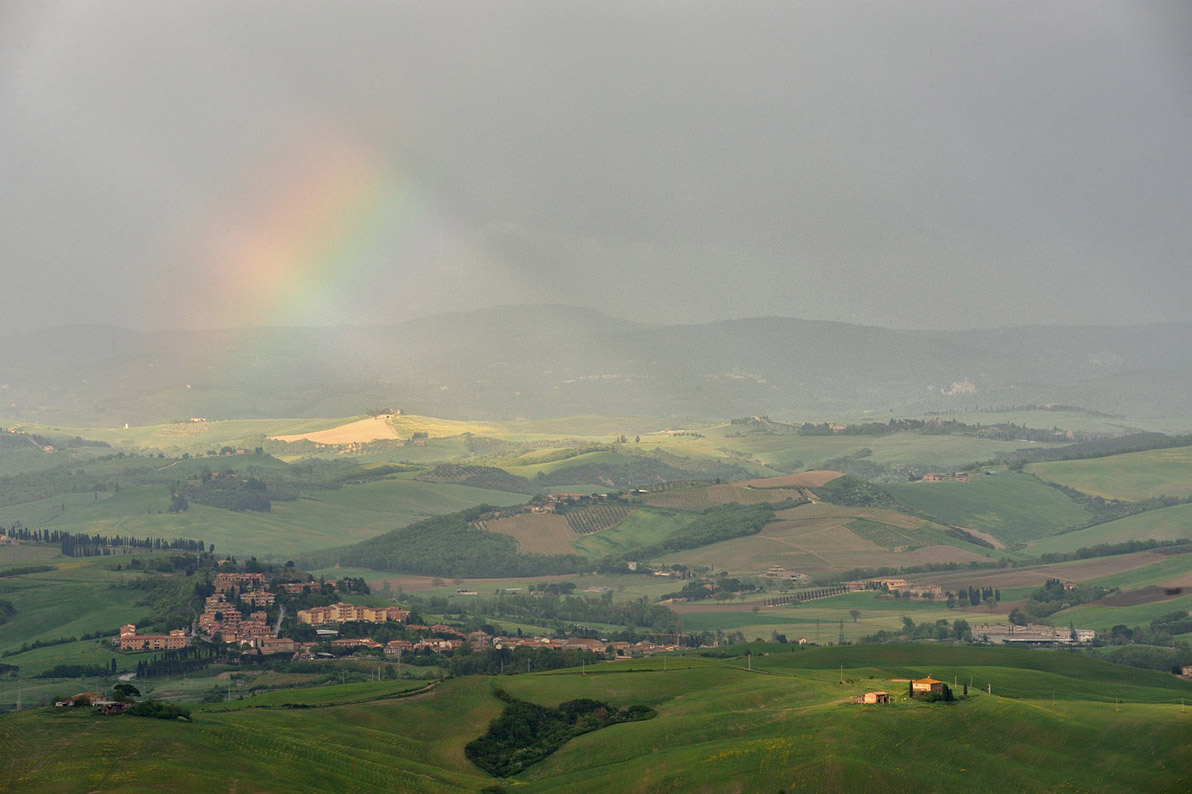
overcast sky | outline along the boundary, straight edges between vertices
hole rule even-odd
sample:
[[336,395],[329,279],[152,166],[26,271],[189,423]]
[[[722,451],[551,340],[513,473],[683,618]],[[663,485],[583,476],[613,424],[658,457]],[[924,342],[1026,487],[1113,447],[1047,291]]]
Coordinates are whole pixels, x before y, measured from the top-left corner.
[[567,303],[637,320],[677,323],[776,314],[898,327],[956,328],[1045,323],[1123,324],[1186,320],[1192,301],[1192,4],[1184,2],[608,2],[277,2],[229,0],[59,3],[0,0],[0,333],[85,321],[141,328],[396,322],[425,314],[511,303]]

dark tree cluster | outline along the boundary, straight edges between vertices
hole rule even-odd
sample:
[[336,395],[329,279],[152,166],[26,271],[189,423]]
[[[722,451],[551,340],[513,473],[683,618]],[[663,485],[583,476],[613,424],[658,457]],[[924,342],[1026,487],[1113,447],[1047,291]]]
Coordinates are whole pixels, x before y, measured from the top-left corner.
[[506,702],[503,714],[491,722],[486,733],[465,746],[465,755],[480,768],[497,777],[509,777],[544,759],[574,737],[617,723],[647,719],[655,716],[654,710],[645,705],[634,705],[622,710],[593,699],[580,699],[561,703],[553,709],[517,699],[502,690],[497,690],[497,696]]

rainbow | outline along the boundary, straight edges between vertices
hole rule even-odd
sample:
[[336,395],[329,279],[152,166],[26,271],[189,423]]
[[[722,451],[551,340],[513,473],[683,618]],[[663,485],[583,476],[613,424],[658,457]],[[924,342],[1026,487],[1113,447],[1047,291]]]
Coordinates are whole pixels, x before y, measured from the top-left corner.
[[385,162],[351,145],[325,143],[307,147],[301,156],[287,158],[279,172],[260,178],[261,185],[210,239],[211,249],[200,295],[187,296],[187,300],[197,301],[211,324],[224,327],[317,325],[360,322],[355,306],[362,297],[376,294],[377,281],[384,281],[388,292],[395,278],[403,278],[431,261],[449,230],[424,193]]

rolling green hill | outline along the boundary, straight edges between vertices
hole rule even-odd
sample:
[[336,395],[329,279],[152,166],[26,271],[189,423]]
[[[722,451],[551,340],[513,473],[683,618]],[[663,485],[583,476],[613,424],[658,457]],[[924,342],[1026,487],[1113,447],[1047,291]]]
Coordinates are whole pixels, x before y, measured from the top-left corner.
[[905,505],[948,524],[985,531],[1007,544],[1022,543],[1050,535],[1067,528],[1085,524],[1093,518],[1092,514],[1054,488],[1049,487],[1029,475],[1003,471],[994,476],[978,476],[967,482],[926,482],[895,484],[883,484],[883,488]]
[[335,489],[317,490],[295,500],[274,502],[269,512],[236,512],[192,503],[186,513],[168,513],[169,491],[162,487],[123,487],[118,493],[77,494],[0,507],[0,526],[20,522],[27,526],[80,532],[151,537],[201,539],[227,554],[284,559],[302,553],[361,540],[433,515],[456,511],[477,504],[512,505],[526,501],[523,495],[444,483],[419,482],[406,478],[385,478]]
[[1082,547],[1088,547],[1103,543],[1118,543],[1130,540],[1167,540],[1192,539],[1192,504],[1183,504],[1146,512],[1079,530],[1040,539],[1029,546],[1027,552],[1034,555],[1056,552],[1070,552]]
[[[224,791],[232,788],[278,792],[310,791],[312,784],[344,790],[399,788],[409,792],[475,792],[491,784],[527,792],[562,792],[909,791],[914,790],[1175,792],[1183,789],[1192,769],[1186,746],[1189,727],[1178,701],[1190,686],[1169,676],[1062,654],[1000,649],[877,646],[833,648],[754,657],[750,673],[743,660],[670,659],[615,662],[573,671],[505,677],[500,684],[518,698],[547,706],[577,698],[593,698],[621,707],[640,702],[659,711],[653,720],[618,725],[578,737],[510,781],[496,781],[465,760],[462,746],[480,734],[501,709],[490,678],[449,679],[423,695],[394,699],[395,684],[350,685],[341,699],[364,702],[293,710],[276,707],[276,698],[260,701],[266,708],[192,710],[191,722],[97,717],[82,710],[35,710],[0,717],[0,739],[8,750],[0,760],[0,788],[43,792]],[[948,681],[972,678],[971,696],[951,705],[904,702],[900,680],[930,674]],[[886,688],[899,702],[881,707],[847,705],[849,695]],[[311,706],[333,700],[327,688],[310,692]],[[290,702],[303,703],[303,690],[295,690]]]
[[758,534],[666,554],[661,562],[706,566],[759,575],[772,565],[779,565],[790,571],[809,573],[944,563],[986,562],[989,549],[949,537],[939,525],[891,510],[817,503],[780,511],[777,521],[768,525]]
[[1161,496],[1184,498],[1192,495],[1192,447],[1176,447],[1081,460],[1060,461],[1030,464],[1025,469],[1043,480],[1060,484],[1101,498],[1135,501]]

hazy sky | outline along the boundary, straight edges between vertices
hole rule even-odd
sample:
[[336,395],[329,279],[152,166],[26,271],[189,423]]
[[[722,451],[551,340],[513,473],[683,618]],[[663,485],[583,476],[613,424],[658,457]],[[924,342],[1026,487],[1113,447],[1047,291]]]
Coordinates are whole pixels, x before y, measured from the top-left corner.
[[590,306],[629,319],[688,322],[773,314],[901,327],[950,328],[1031,323],[1134,323],[1186,320],[1192,301],[1192,4],[1184,2],[619,2],[316,2],[252,0],[59,2],[0,0],[0,333],[67,323],[110,323],[135,328],[395,322],[441,311],[514,303],[564,303]]

